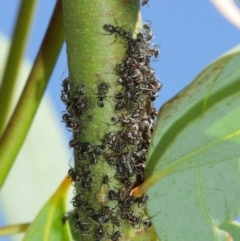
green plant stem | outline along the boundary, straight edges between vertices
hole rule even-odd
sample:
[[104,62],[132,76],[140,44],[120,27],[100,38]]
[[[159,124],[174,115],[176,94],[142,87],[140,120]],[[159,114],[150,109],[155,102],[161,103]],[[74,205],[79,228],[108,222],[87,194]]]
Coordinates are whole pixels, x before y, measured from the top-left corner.
[[25,232],[30,225],[30,223],[26,223],[24,224],[8,225],[9,226],[0,227],[0,236],[5,236],[19,233],[24,232]]
[[[105,105],[103,109],[97,106],[97,98],[98,84],[102,81],[110,84],[108,95],[112,96],[121,89],[116,84],[117,76],[114,70],[115,66],[123,60],[126,50],[124,45],[114,34],[110,36],[103,28],[103,24],[110,24],[123,26],[133,33],[141,28],[141,16],[139,10],[139,2],[135,0],[124,1],[100,0],[95,1],[83,0],[71,0],[73,1],[64,0],[63,3],[65,34],[67,46],[68,64],[70,77],[72,81],[70,83],[72,90],[76,86],[82,84],[86,85],[86,93],[92,100],[94,106],[91,115],[95,118],[90,122],[86,120],[86,133],[81,137],[81,141],[89,142],[100,145],[99,140],[109,127],[105,124],[110,122],[110,117],[114,115],[113,106],[117,103],[113,101],[113,97],[104,101]],[[88,129],[88,125],[92,126]]]
[[[111,117],[119,118],[115,110],[116,101],[113,97],[122,90],[121,86],[117,82],[116,66],[122,63],[126,55],[126,47],[123,39],[119,38],[114,34],[107,33],[103,28],[104,24],[110,24],[114,26],[122,27],[133,34],[141,31],[141,18],[139,1],[133,0],[124,1],[120,0],[95,0],[91,1],[87,0],[63,0],[63,7],[65,34],[67,46],[68,63],[70,82],[70,94],[73,94],[77,87],[81,85],[85,85],[85,90],[84,94],[92,104],[85,117],[85,113],[80,115],[80,128],[81,134],[78,140],[82,143],[90,143],[95,146],[101,144],[104,137],[107,132],[117,132],[121,127],[115,125],[111,125]],[[94,185],[91,186],[91,193],[85,192],[81,186],[81,183],[75,185],[75,192],[85,194],[89,203],[100,206],[99,196],[104,197],[107,193],[108,189],[121,188],[117,180],[113,180],[117,170],[108,165],[106,161],[99,161],[91,167],[91,171]],[[137,234],[133,228],[125,223],[121,228],[122,240],[129,240],[133,241],[138,240],[158,240],[153,232]],[[99,83],[109,83],[109,89],[103,101],[105,105],[100,108],[98,104],[99,99],[98,94]],[[111,176],[108,188],[100,185],[104,174]],[[88,240],[96,240],[96,228],[92,228],[88,233]],[[80,208],[75,210],[84,222],[88,223],[88,219],[84,220],[85,213]],[[105,228],[106,233],[111,234],[117,230],[111,229],[111,225],[107,224]],[[78,166],[85,161],[83,159],[79,165],[78,159],[75,157],[75,170],[82,169]],[[111,202],[103,201],[105,205],[115,208]],[[91,114],[91,122],[86,118]],[[79,240],[85,240],[84,234]],[[127,111],[125,115],[130,115]],[[71,105],[68,109],[73,108]]]
[[31,72],[17,106],[6,128],[0,141],[0,168],[1,172],[0,179],[0,186],[2,186],[7,175],[23,143],[34,117],[54,67],[61,49],[64,39],[63,25],[62,6],[61,1],[57,1],[55,8],[46,33]]
[[3,132],[6,123],[10,113],[9,114],[12,99],[16,85],[17,77],[21,63],[21,60],[23,56],[24,50],[26,46],[27,40],[29,33],[30,26],[32,22],[32,17],[34,12],[35,6],[37,1],[27,0],[22,0],[16,23],[11,45],[8,57],[3,75],[2,84],[0,90],[0,107],[1,111],[0,124],[0,137]]

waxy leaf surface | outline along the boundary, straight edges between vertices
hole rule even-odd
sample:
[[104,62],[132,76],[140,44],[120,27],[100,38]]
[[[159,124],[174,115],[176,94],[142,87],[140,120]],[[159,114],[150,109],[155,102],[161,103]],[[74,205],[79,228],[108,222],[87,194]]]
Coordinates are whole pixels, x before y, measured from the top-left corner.
[[54,240],[63,241],[70,241],[72,240],[68,224],[66,222],[64,225],[62,220],[63,216],[66,211],[66,198],[67,192],[71,183],[71,179],[67,177],[62,183],[58,189],[54,194],[44,206],[28,229],[24,238],[24,241],[50,241]]
[[231,240],[231,235],[219,229],[220,225],[236,218],[240,208],[240,180],[239,169],[240,147],[240,45],[211,64],[199,74],[193,82],[177,95],[165,104],[160,110],[148,157],[146,180],[139,189],[148,191],[151,200],[147,203],[150,216],[158,214],[152,219],[157,232],[162,241],[188,240],[205,241]]

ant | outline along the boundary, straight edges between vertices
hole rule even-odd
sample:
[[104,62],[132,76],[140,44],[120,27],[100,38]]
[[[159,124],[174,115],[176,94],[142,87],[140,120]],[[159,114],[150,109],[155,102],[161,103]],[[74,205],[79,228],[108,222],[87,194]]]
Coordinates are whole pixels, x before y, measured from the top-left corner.
[[127,194],[127,189],[123,188],[119,190],[118,195],[119,200],[122,201],[124,200]]
[[68,176],[72,178],[73,181],[77,181],[77,182],[81,180],[81,179],[77,173],[75,172],[74,168],[70,167],[70,169],[68,171]]
[[83,223],[79,220],[78,220],[75,225],[75,228],[78,230],[82,231],[84,233],[88,232],[90,230],[90,226],[88,224],[84,223]]
[[105,82],[101,82],[98,86],[98,98],[97,96],[98,101],[97,102],[98,106],[102,108],[103,106],[104,108],[104,98],[105,100],[107,96],[106,95],[108,92],[108,84]]
[[119,199],[118,198],[118,193],[117,193],[113,190],[109,190],[108,193],[108,199],[111,201]]
[[134,202],[135,201],[137,204],[138,202],[138,206],[139,208],[139,204],[143,204],[147,202],[148,200],[148,195],[143,194],[142,196],[135,198]]
[[154,36],[152,30],[151,32],[151,28],[150,24],[144,24],[143,27],[144,31],[145,29],[146,36],[146,40],[149,41],[152,39],[153,39]]
[[121,207],[119,208],[123,211],[125,211],[129,210],[134,203],[135,202],[135,198],[132,196],[130,196],[128,197],[121,202],[119,206]]
[[113,233],[110,237],[111,240],[114,241],[118,241],[120,238],[121,237],[123,236],[121,235],[120,231],[117,231]]
[[127,218],[126,218],[129,223],[134,227],[139,224],[142,223],[142,220],[140,216],[137,216],[132,213],[134,212],[130,212],[128,213],[127,214]]
[[144,229],[147,233],[148,232],[150,227],[152,226],[152,222],[149,220],[147,220],[143,221],[145,220],[142,221],[144,228]]
[[142,1],[141,5],[144,6],[147,4],[148,4],[149,0],[142,0]]
[[92,164],[97,164],[98,162],[98,158],[96,154],[97,153],[92,152],[94,153],[89,153],[88,155],[88,159],[91,165]]
[[108,35],[111,35],[115,33],[116,38],[118,35],[124,38],[128,41],[130,41],[132,38],[132,34],[128,31],[124,30],[123,27],[118,26],[116,27],[112,26],[114,25],[108,24],[104,24],[103,27],[104,30],[110,34]]
[[98,241],[102,240],[104,236],[105,232],[103,228],[103,225],[99,225],[96,227],[95,234],[95,240]]
[[83,195],[79,193],[80,194],[78,194],[73,198],[72,202],[74,207],[77,208],[81,206],[83,199]]
[[102,179],[102,184],[104,184],[108,185],[109,188],[109,183],[111,179],[112,178],[109,179],[108,175],[104,175]]

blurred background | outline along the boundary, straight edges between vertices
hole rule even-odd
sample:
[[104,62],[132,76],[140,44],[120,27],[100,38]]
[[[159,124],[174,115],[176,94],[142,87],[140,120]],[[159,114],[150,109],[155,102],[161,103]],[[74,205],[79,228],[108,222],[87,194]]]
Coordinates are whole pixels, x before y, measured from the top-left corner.
[[[164,103],[180,91],[194,79],[204,67],[224,53],[239,44],[240,36],[239,30],[220,15],[210,1],[196,0],[175,1],[149,0],[149,4],[142,8],[142,15],[143,21],[150,21],[155,37],[152,41],[160,46],[161,57],[158,62],[153,62],[152,66],[163,85],[155,105],[157,109]],[[61,83],[64,78],[68,76],[67,68],[66,49],[64,45],[53,73],[42,103],[23,148],[0,195],[0,226],[4,225],[31,221],[36,215],[42,205],[46,202],[65,176],[67,172],[71,154],[67,147],[70,138],[70,134],[61,123],[61,118],[64,107],[60,99]],[[24,82],[37,53],[56,2],[55,0],[39,0],[37,6],[23,65],[23,70],[18,77]],[[12,0],[10,1],[0,1],[0,70],[2,74],[4,59],[12,36],[20,0]],[[28,190],[32,190],[30,200],[21,193],[28,185],[30,186]],[[43,132],[48,128],[53,130],[52,140]],[[51,169],[57,162],[59,166],[59,173],[52,173]],[[0,238],[1,241],[14,240],[9,238]],[[36,143],[35,135],[40,136]],[[54,146],[49,146],[49,143],[54,143]],[[37,144],[42,140],[44,144]],[[19,180],[16,184],[16,175]],[[20,240],[22,235],[17,235]]]

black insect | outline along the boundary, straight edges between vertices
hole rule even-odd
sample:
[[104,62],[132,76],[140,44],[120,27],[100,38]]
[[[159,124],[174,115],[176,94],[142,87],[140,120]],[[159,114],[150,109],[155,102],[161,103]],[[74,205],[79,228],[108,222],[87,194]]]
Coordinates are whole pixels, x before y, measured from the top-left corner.
[[94,216],[99,214],[99,212],[90,206],[90,205],[86,203],[83,205],[83,209],[88,216],[90,217],[94,217]]
[[105,95],[101,96],[99,94],[98,99],[97,103],[98,105],[98,106],[102,108],[102,106],[103,108],[105,104],[104,103],[104,99],[107,97]]
[[119,190],[118,195],[119,200],[122,201],[124,200],[127,194],[127,189],[123,188]]
[[69,118],[66,122],[66,127],[68,128],[72,128],[74,130],[78,128],[79,128],[79,124],[77,120],[72,118]]
[[116,154],[114,153],[110,153],[104,152],[102,153],[104,158],[108,164],[110,166],[114,166],[115,168],[116,160]]
[[[133,166],[131,154],[127,153],[123,153],[119,155],[119,159],[117,160],[119,160],[116,166],[116,168],[119,174],[120,173],[125,173],[126,175],[122,177],[119,178],[119,180],[123,179],[126,176],[130,177],[131,175],[132,177],[133,171]],[[129,131],[128,134],[131,134]]]
[[72,200],[73,206],[77,208],[81,206],[82,204],[83,198],[82,193],[81,195],[80,193],[76,195]]
[[124,95],[124,94],[120,92],[115,94],[115,98],[118,100],[123,99]]
[[111,216],[111,221],[114,227],[115,226],[120,227],[120,224],[118,216]]
[[78,86],[80,87],[77,88],[77,93],[81,96],[83,96],[85,92],[85,86],[86,85],[82,84]]
[[63,122],[67,123],[70,118],[69,114],[66,113],[62,115],[62,118]]
[[82,97],[80,96],[78,100],[75,103],[76,108],[75,115],[81,116],[82,115],[91,107],[91,103],[87,97],[83,96]]
[[151,30],[151,26],[148,24],[144,24],[143,27],[144,31],[145,29],[146,36],[146,40],[149,41],[154,37],[153,32]]
[[145,39],[143,33],[139,32],[140,33],[137,33],[136,41],[142,44],[145,43]]
[[61,86],[65,88],[66,86],[68,88],[70,80],[71,79],[67,77],[67,78],[64,79]]
[[117,111],[122,110],[125,106],[125,102],[123,101],[118,101],[116,105],[115,106],[115,110]]
[[111,240],[114,241],[119,241],[120,237],[122,236],[120,232],[121,231],[117,231],[113,233],[110,237]]
[[108,199],[112,201],[115,200],[119,199],[118,198],[118,193],[117,193],[113,190],[109,190],[108,193]]
[[88,142],[83,143],[81,145],[81,149],[82,153],[93,153],[95,149],[94,145]]
[[96,227],[95,234],[95,240],[98,241],[102,240],[104,236],[105,232],[103,226],[104,225],[99,225]]
[[128,41],[132,39],[132,34],[128,31],[123,29],[123,27],[118,26],[116,27],[110,24],[104,24],[103,27],[103,29],[111,35],[111,34],[115,34],[117,36],[115,37],[120,36],[124,38]]
[[127,216],[127,220],[134,228],[136,225],[140,225],[142,221],[141,217],[137,216],[132,212],[130,213],[128,213]]
[[93,152],[94,153],[89,153],[88,155],[88,159],[90,164],[97,164],[98,160],[98,159],[97,155]]
[[104,101],[107,97],[106,95],[108,92],[108,84],[105,82],[101,82],[98,86],[98,90],[97,103],[99,107],[104,107],[105,103],[104,105]]
[[133,184],[132,183],[128,177],[123,177],[125,178],[121,178],[119,181],[123,184],[128,188],[132,187]]
[[109,87],[107,83],[105,82],[101,82],[98,86],[98,92],[102,94],[107,94],[108,92],[108,87]]
[[104,145],[100,145],[96,146],[95,150],[95,154],[98,155],[102,155],[104,150],[105,150],[106,146]]
[[101,224],[106,223],[110,221],[110,217],[107,215],[102,215],[101,213],[97,213],[99,214],[96,214],[91,217],[94,221],[98,223],[103,223]]
[[86,190],[91,190],[92,179],[92,175],[91,173],[87,173],[83,175],[82,182],[82,188]]
[[136,174],[137,183],[139,184],[139,185],[144,182],[144,168],[140,166],[137,167],[136,166],[134,170]]
[[109,222],[110,218],[110,214],[112,211],[112,209],[107,206],[103,206],[102,209],[103,210],[98,211],[92,208],[87,204],[84,206],[84,210],[91,219],[98,223],[102,223],[101,224]]
[[65,93],[62,93],[61,98],[62,102],[68,107],[70,107],[71,103],[72,103],[71,100],[68,99],[67,93],[63,92]]
[[111,208],[108,206],[102,206],[101,213],[103,215],[111,215],[112,211],[113,211],[112,208]]
[[157,59],[159,59],[159,50],[156,45],[154,48],[149,48],[146,50],[149,57],[152,57],[153,56]]
[[141,6],[142,5],[143,6],[147,4],[148,4],[149,0],[142,0]]
[[85,164],[84,171],[85,174],[90,174],[91,172],[90,164],[86,163],[88,164]]
[[73,139],[69,141],[69,147],[72,148],[75,146],[75,141]]
[[108,185],[109,188],[109,183],[111,179],[109,179],[108,175],[104,175],[102,179],[102,184],[104,184]]
[[139,204],[143,204],[147,202],[148,200],[148,195],[143,194],[142,196],[135,198],[135,202],[138,203],[138,208],[139,206]]
[[84,223],[79,220],[75,223],[75,228],[76,228],[84,233],[86,233],[90,230],[90,226],[88,224]]
[[120,203],[119,205],[121,210],[125,211],[129,210],[134,203],[135,202],[135,198],[132,196],[130,196],[128,197],[121,202]]
[[148,232],[150,227],[152,226],[152,222],[149,220],[143,220],[142,223],[144,227],[144,229],[147,233]]
[[116,33],[116,32],[118,28],[119,27],[114,27],[113,25],[109,24],[105,24],[104,23],[103,28],[105,31],[111,33],[109,34],[113,34]]
[[110,146],[115,144],[117,142],[118,138],[118,134],[114,132],[110,132],[106,133],[106,134],[103,141],[104,143],[105,144],[110,145]]
[[118,158],[116,163],[116,167],[115,165],[117,172],[115,176],[117,180],[120,180],[125,177],[124,172],[124,167],[122,162],[120,162],[120,158]]
[[73,168],[71,166],[70,169],[68,171],[68,176],[72,177],[71,178],[75,177],[76,174]]

